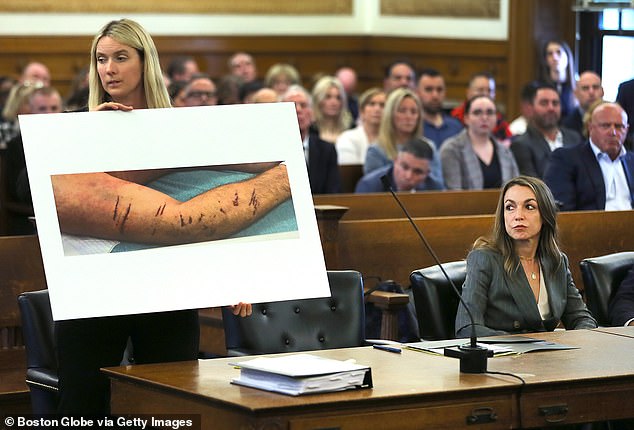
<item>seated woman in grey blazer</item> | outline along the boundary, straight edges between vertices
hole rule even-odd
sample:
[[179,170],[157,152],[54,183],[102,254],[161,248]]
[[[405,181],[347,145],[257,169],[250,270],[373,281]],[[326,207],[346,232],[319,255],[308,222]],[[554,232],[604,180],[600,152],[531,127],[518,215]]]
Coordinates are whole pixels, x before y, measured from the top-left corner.
[[443,142],[440,148],[440,156],[442,167],[442,173],[446,188],[450,190],[462,190],[496,188],[500,188],[504,182],[518,175],[519,171],[514,157],[511,151],[495,139],[493,131],[497,123],[497,110],[494,102],[490,97],[483,95],[477,95],[468,100],[465,106],[464,117],[465,129]]
[[[467,273],[462,292],[462,298],[473,315],[477,336],[486,336],[554,330],[561,322],[566,329],[596,328],[597,324],[585,305],[572,279],[567,258],[560,250],[557,241],[556,206],[550,190],[539,178],[519,176],[510,180],[504,186],[498,203],[492,235],[478,238],[467,258]],[[471,333],[471,322],[464,305],[459,304],[455,325],[457,337],[469,337]]]

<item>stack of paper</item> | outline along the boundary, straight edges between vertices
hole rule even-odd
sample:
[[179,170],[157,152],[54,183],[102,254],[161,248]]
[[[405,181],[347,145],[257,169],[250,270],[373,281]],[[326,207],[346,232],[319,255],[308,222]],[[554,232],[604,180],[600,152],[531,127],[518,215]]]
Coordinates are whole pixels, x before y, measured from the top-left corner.
[[295,354],[290,356],[272,357],[260,357],[250,360],[231,364],[240,367],[240,377],[232,380],[231,383],[290,395],[338,391],[350,389],[372,387],[371,369],[367,366],[359,365],[353,362],[330,359],[308,354]]

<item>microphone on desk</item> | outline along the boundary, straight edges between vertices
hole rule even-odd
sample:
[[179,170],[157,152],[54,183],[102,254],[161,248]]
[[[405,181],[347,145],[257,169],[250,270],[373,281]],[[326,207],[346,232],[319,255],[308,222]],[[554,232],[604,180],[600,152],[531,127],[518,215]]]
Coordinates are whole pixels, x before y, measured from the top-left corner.
[[394,191],[390,180],[387,175],[383,175],[380,179],[386,191],[389,191],[398,204],[437,265],[451,286],[454,292],[466,310],[470,320],[471,332],[469,344],[460,345],[457,349],[447,348],[444,349],[444,355],[460,359],[460,371],[464,373],[485,373],[487,370],[487,358],[493,354],[488,348],[477,345],[477,338],[474,319],[468,307],[457,288],[446,272],[437,256],[421,231],[413,220],[409,213]]

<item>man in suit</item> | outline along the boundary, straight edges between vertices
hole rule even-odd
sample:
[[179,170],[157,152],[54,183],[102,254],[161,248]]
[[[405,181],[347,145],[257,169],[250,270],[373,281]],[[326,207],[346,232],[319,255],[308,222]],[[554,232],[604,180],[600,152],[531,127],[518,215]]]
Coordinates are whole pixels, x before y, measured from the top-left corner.
[[623,144],[628,130],[627,115],[619,104],[605,102],[595,108],[588,123],[589,141],[575,146],[560,148],[553,152],[544,176],[546,182],[562,210],[621,210],[632,209],[632,202],[634,186],[634,154],[626,151]]
[[312,194],[324,194],[341,192],[341,184],[338,166],[336,149],[334,145],[325,141],[321,140],[317,134],[309,132],[310,126],[313,120],[312,99],[307,90],[298,85],[291,85],[281,98],[282,102],[293,102],[295,105],[301,138],[307,163],[309,180]]
[[610,323],[615,326],[629,325],[634,327],[634,265],[630,269],[624,280],[623,280],[609,304],[608,313],[610,319]]
[[577,82],[574,92],[578,105],[560,122],[563,126],[576,131],[580,134],[583,134],[583,116],[590,106],[598,100],[603,99],[604,91],[601,81],[601,77],[597,74],[591,71],[585,71],[580,76]]
[[361,178],[358,183],[355,190],[356,193],[382,192],[386,191],[383,185],[382,178],[385,175],[389,179],[392,189],[396,191],[408,191],[412,192],[417,191],[438,190],[442,190],[442,185],[435,181],[429,174],[431,169],[430,164],[434,154],[433,150],[427,142],[419,138],[415,138],[400,146],[394,162],[371,172]]
[[559,95],[555,87],[548,84],[543,83],[534,87],[530,99],[532,113],[526,132],[515,138],[511,145],[511,149],[518,165],[519,170],[521,174],[542,178],[552,151],[560,147],[574,145],[582,142],[582,138],[578,133],[572,130],[558,126],[561,115],[561,108]]

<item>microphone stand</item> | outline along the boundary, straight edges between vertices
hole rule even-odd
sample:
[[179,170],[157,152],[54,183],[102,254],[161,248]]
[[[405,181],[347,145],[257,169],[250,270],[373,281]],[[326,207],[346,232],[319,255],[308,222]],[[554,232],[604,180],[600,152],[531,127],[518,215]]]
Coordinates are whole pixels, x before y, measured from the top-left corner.
[[450,357],[460,359],[460,371],[463,373],[485,373],[487,370],[487,361],[488,357],[492,356],[493,352],[487,348],[477,345],[477,338],[474,319],[468,307],[457,288],[446,272],[439,259],[426,239],[392,188],[390,180],[387,175],[383,175],[380,179],[385,189],[388,190],[396,201],[430,254],[451,286],[453,290],[466,310],[471,322],[471,328],[470,343],[461,345],[456,349],[448,347],[444,349],[444,355]]

